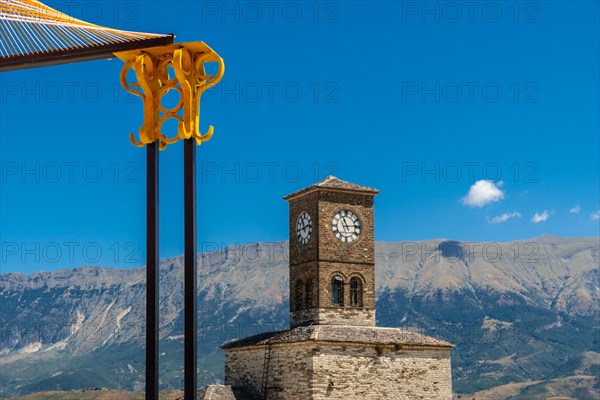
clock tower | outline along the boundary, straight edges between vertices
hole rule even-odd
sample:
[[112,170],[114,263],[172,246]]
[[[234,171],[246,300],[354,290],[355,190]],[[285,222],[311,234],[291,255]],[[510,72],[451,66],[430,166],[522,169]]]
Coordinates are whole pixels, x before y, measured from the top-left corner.
[[373,214],[374,196],[380,192],[375,189],[354,184],[329,176],[320,182],[284,197],[289,203],[290,315],[292,328],[304,325],[334,325],[375,326],[375,276],[374,221]]
[[[246,390],[250,393],[258,393],[264,400],[300,400],[333,399],[355,400],[372,399],[405,399],[452,400],[452,387],[450,353],[453,347],[450,343],[407,329],[375,326],[375,262],[373,206],[378,190],[353,184],[330,176],[320,182],[284,197],[289,203],[289,242],[290,304],[291,328],[279,331],[261,333],[245,338],[238,338],[221,345],[225,353],[225,386],[217,389],[228,390],[232,399],[236,390]],[[207,391],[204,399],[215,397]]]

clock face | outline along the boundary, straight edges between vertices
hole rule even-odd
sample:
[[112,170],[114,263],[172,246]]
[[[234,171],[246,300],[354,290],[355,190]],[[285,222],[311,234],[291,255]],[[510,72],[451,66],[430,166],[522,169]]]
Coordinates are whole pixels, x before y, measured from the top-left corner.
[[332,221],[332,229],[335,236],[343,242],[348,243],[353,242],[359,238],[361,231],[360,221],[357,215],[348,210],[343,210],[336,213]]
[[297,239],[300,244],[303,245],[307,244],[310,239],[312,231],[312,221],[310,215],[306,212],[302,212],[299,216],[297,222]]

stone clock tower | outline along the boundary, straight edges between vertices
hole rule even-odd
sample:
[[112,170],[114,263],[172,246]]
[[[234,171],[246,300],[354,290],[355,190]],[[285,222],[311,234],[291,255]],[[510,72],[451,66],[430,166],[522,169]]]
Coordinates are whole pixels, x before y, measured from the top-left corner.
[[429,337],[411,329],[377,327],[375,323],[375,295],[374,200],[377,190],[343,181],[331,176],[318,183],[284,197],[289,203],[289,240],[290,306],[291,328],[281,331],[269,332],[230,341],[221,346],[225,353],[225,386],[211,385],[200,398],[216,400],[248,399],[265,400],[354,400],[377,399],[412,400],[416,399],[452,400],[452,390],[450,352],[453,345],[438,338]]
[[349,183],[331,176],[314,185],[284,197],[289,203],[290,291],[290,314],[292,327],[314,324],[375,326],[375,290],[374,267],[375,263],[373,206],[375,195],[380,192],[374,189]]

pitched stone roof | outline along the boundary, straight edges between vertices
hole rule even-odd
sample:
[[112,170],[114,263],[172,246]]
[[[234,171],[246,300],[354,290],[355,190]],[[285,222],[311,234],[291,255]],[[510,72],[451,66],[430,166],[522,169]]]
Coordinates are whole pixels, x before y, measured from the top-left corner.
[[359,192],[376,195],[380,190],[365,186],[362,186],[341,180],[334,176],[329,176],[317,183],[288,195],[283,198],[286,200],[297,197],[313,191],[321,189],[339,191],[346,191]]
[[289,330],[263,333],[245,338],[232,340],[223,344],[220,348],[227,349],[249,346],[271,344],[301,342],[332,342],[366,344],[400,344],[408,346],[450,348],[454,346],[448,342],[405,329],[361,326],[325,325],[300,326]]

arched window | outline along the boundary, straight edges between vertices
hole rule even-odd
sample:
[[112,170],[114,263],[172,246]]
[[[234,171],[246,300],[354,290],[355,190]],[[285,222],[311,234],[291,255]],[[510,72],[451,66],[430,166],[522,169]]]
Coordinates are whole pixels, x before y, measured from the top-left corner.
[[306,283],[305,294],[306,295],[305,302],[305,306],[308,310],[312,307],[313,303],[312,294],[313,296],[313,284],[314,280],[313,280],[308,279]]
[[303,305],[304,299],[304,284],[301,280],[297,280],[296,283],[296,291],[295,298],[296,310],[300,310],[304,309],[304,303]]
[[362,283],[360,279],[355,277],[351,279],[350,284],[350,303],[351,307],[363,307],[362,290]]
[[344,284],[343,279],[339,276],[334,276],[332,280],[332,306],[343,306],[344,300]]

